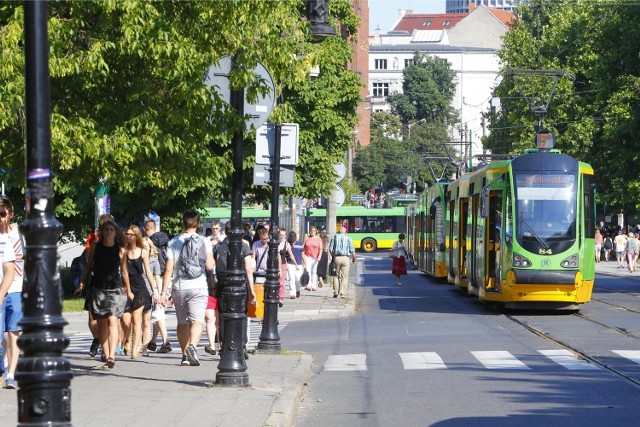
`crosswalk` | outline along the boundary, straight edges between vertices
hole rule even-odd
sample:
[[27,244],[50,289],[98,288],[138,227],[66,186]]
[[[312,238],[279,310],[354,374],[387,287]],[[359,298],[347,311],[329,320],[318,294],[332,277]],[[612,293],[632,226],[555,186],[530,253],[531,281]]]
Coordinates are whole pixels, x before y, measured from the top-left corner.
[[[73,333],[70,337],[70,345],[65,349],[65,353],[76,353],[87,354],[93,338],[90,332]],[[256,350],[262,329],[262,323],[260,319],[251,319],[249,322],[249,339],[247,345],[249,351]],[[168,327],[168,338],[172,345],[175,352],[179,347],[175,328]],[[205,329],[201,339],[197,347],[203,349],[205,345],[209,345]],[[279,333],[286,326],[286,322],[280,321],[278,327]],[[161,344],[161,339],[159,335],[157,340],[158,346]]]
[[[487,370],[520,370],[527,371],[535,369],[508,351],[471,351],[470,353],[477,362]],[[546,349],[537,351],[538,355],[567,370],[574,371],[585,371],[602,370],[599,366],[585,359],[566,349]],[[403,370],[440,370],[449,369],[449,367],[437,352],[400,352],[399,357]],[[369,366],[366,354],[360,353],[354,354],[330,355],[324,365],[324,371],[367,371]],[[627,360],[640,365],[640,350],[611,350],[616,354]],[[527,356],[527,360],[536,360],[535,356]],[[541,365],[536,363],[536,367]]]

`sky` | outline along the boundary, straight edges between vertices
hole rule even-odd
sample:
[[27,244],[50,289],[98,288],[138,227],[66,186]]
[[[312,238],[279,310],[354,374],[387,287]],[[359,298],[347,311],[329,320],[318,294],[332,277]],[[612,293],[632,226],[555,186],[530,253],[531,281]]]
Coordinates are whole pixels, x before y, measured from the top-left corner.
[[398,19],[399,15],[398,9],[409,9],[416,13],[445,13],[446,9],[446,0],[368,0],[370,16],[369,34],[374,34],[375,29],[379,26],[383,33],[389,32]]

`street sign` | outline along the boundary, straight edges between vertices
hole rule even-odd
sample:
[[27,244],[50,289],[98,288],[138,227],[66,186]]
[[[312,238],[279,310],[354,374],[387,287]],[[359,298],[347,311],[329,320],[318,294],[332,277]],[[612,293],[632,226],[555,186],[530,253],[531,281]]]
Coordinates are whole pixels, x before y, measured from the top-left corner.
[[[272,167],[269,165],[255,164],[254,167],[253,184],[257,186],[271,186],[271,173]],[[295,166],[281,165],[280,170],[280,187],[294,187]]]
[[[296,123],[283,123],[281,134],[281,148],[280,165],[296,165],[298,161],[299,133],[299,125]],[[258,128],[256,132],[256,164],[272,164],[275,145],[275,135],[276,125],[273,123],[266,123]]]
[[[245,97],[244,108],[246,128],[249,133],[254,127],[256,129],[265,123],[274,107],[275,103],[275,88],[272,77],[264,65],[258,62],[257,66],[253,70],[254,74],[269,87],[265,95],[258,93],[255,102],[249,102],[246,97],[247,93],[245,88]],[[214,89],[217,93],[227,104],[231,104],[231,90],[228,76],[232,68],[232,59],[228,56],[224,56],[219,59],[217,63],[208,68],[203,78],[203,84]]]
[[345,200],[345,193],[343,189],[340,186],[336,185],[335,188],[335,195],[336,207],[339,207],[343,205]]
[[346,175],[346,167],[344,163],[337,163],[333,165],[334,171],[336,172],[337,176],[335,180],[336,183],[340,182]]

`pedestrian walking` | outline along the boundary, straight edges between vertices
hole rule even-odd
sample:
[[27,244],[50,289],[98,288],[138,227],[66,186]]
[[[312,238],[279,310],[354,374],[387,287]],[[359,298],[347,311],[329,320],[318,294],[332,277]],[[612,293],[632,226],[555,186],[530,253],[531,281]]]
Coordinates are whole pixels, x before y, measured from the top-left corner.
[[124,241],[124,235],[115,222],[108,220],[99,227],[100,240],[91,246],[86,267],[79,288],[82,292],[91,274],[90,303],[90,308],[93,318],[97,320],[99,340],[102,348],[103,360],[103,369],[115,367],[115,355],[119,337],[119,320],[123,315],[127,299],[133,299],[134,295],[131,291],[128,272],[126,251]]
[[610,254],[613,247],[613,241],[610,236],[610,234],[606,234],[603,245],[604,245],[604,257],[607,262],[611,260]]
[[306,237],[303,242],[306,263],[305,268],[309,275],[309,282],[305,290],[316,291],[318,286],[318,278],[317,269],[322,253],[322,240],[317,234],[317,228],[312,225],[309,231],[309,236]]
[[[124,334],[124,344],[125,354],[130,355],[132,359],[137,359],[140,355],[141,350],[146,354],[147,346],[150,341],[151,323],[150,319],[153,300],[159,301],[159,297],[151,271],[148,248],[145,248],[145,243],[138,225],[130,225],[125,232],[127,265],[130,286],[134,297],[127,301],[122,319],[122,323]],[[149,289],[147,283],[153,284],[153,294]],[[142,320],[146,317],[146,321]]]
[[214,263],[213,259],[211,241],[196,233],[200,222],[200,214],[194,209],[188,209],[183,214],[183,232],[169,242],[161,296],[163,303],[167,303],[166,293],[170,284],[178,323],[177,333],[182,353],[181,365],[190,366],[200,366],[196,347],[201,338],[208,297],[209,280],[212,280]]
[[601,254],[603,246],[603,236],[600,230],[596,230],[594,239],[595,243],[595,260],[596,262],[600,262],[601,258]]
[[329,243],[329,239],[328,235],[326,231],[322,231],[320,236],[322,243],[322,251],[319,263],[317,268],[318,282],[318,287],[322,288],[324,285],[324,283],[327,279],[327,275],[329,263],[330,256],[328,250]]
[[279,281],[280,285],[279,294],[279,302],[283,303],[285,292],[285,283],[287,279],[288,269],[288,260],[293,260],[296,270],[298,267],[293,254],[291,245],[287,241],[287,232],[285,228],[280,227],[278,230],[278,252],[280,259],[279,266],[280,264],[280,274]]
[[[162,302],[161,294],[162,288],[162,279],[161,270],[158,258],[158,252],[156,246],[149,237],[145,237],[145,245],[149,250],[149,263],[151,267],[151,272],[154,280],[151,285],[157,292],[158,298],[154,300],[151,315],[152,334],[151,339],[147,347],[147,351],[157,351],[157,353],[167,353],[173,350],[169,341],[166,326],[166,317],[165,306]],[[162,345],[158,348],[156,342],[158,333],[162,339]]]
[[294,258],[287,258],[287,274],[286,281],[289,291],[291,300],[299,297],[301,285],[300,281],[303,271],[304,261],[303,257],[304,247],[301,242],[297,239],[297,234],[295,231],[291,231],[288,236],[287,240],[291,248],[291,252]]
[[400,281],[401,276],[407,275],[406,257],[408,257],[407,246],[405,242],[405,235],[402,233],[400,233],[397,241],[393,243],[392,248],[390,252],[390,256],[393,260],[392,269],[392,274],[396,277],[396,286],[402,286],[401,279]]
[[638,241],[635,237],[634,232],[628,232],[628,238],[626,244],[626,249],[628,264],[629,273],[633,273],[636,269],[636,260],[638,252]]
[[352,263],[356,263],[356,257],[355,248],[352,239],[346,235],[347,231],[346,227],[341,226],[340,231],[331,241],[329,248],[330,253],[336,263],[337,271],[337,277],[335,277],[333,282],[334,292],[333,297],[336,298],[339,296],[345,299],[348,291],[348,283],[350,266],[349,259],[351,257]]
[[626,247],[627,236],[623,234],[622,230],[619,230],[614,240],[617,263],[618,263],[617,269],[624,269],[623,263]]
[[[23,245],[19,233],[16,240],[17,226],[14,232],[10,222],[13,217],[13,205],[8,198],[0,195],[0,261],[1,265],[0,272],[0,343],[7,333],[7,343],[4,349],[0,348],[0,370],[2,374],[2,387],[9,389],[17,389],[14,377],[19,355],[19,350],[17,342],[21,329],[17,323],[22,317],[21,297],[22,283],[22,249]],[[15,289],[19,280],[20,286],[16,294]],[[5,350],[8,364],[5,367]],[[16,255],[16,248],[20,251],[20,255]]]

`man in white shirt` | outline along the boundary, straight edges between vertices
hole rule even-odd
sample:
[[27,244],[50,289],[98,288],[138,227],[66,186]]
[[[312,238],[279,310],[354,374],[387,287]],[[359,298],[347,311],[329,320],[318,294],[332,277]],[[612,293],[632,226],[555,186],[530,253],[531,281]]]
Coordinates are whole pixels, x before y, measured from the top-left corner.
[[[181,365],[200,366],[196,346],[200,340],[203,330],[203,325],[208,298],[208,291],[209,281],[213,279],[214,260],[213,259],[211,241],[207,238],[198,235],[196,231],[200,221],[200,214],[194,209],[189,209],[183,213],[183,221],[184,231],[169,242],[165,270],[163,277],[162,302],[167,303],[166,293],[170,282],[172,287],[172,296],[178,321],[177,332],[178,338],[183,354]],[[181,258],[183,248],[193,236],[199,244],[198,254],[201,260],[201,274],[196,277],[186,277],[183,273],[185,267]]]

